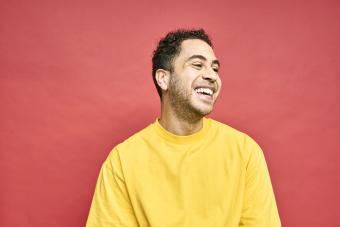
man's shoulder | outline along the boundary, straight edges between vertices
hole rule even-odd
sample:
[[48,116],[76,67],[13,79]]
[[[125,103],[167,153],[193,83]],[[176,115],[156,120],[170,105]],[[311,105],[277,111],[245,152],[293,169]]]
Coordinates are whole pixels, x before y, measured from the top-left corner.
[[210,119],[211,123],[217,132],[220,133],[231,136],[235,137],[242,138],[245,136],[247,136],[247,134],[243,132],[238,129],[237,129],[226,123],[223,123],[219,121],[214,119]]
[[210,119],[217,133],[226,138],[232,139],[234,141],[244,145],[251,144],[257,144],[256,142],[248,133],[235,128],[226,123],[223,123],[219,121],[212,119]]
[[251,136],[246,133],[234,128],[227,124],[214,120],[212,120],[212,124],[215,125],[216,130],[222,138],[226,143],[235,145],[237,146],[239,151],[243,154],[246,160],[250,157],[251,153],[253,153],[257,155],[261,155],[262,151],[261,147],[259,145]]

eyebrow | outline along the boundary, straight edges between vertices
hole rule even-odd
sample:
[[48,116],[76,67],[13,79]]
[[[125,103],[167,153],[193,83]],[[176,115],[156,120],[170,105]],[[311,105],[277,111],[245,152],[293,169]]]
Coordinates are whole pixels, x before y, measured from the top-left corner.
[[[200,59],[204,61],[207,61],[207,58],[202,55],[192,55],[192,56],[188,58],[186,62],[196,58]],[[213,64],[218,64],[216,65],[220,66],[220,62],[216,59],[217,60],[213,60],[212,63]]]

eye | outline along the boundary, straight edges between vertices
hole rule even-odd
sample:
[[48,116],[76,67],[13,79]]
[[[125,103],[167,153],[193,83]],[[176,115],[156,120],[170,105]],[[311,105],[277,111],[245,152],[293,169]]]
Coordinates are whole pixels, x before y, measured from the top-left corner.
[[219,70],[219,68],[217,67],[213,67],[213,69],[217,74]]
[[194,63],[192,64],[195,68],[200,69],[204,66],[203,65],[202,63]]

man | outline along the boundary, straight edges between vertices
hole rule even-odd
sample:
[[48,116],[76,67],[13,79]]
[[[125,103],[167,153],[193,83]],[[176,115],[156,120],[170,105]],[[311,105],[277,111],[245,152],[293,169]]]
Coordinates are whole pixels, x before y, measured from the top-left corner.
[[280,221],[266,163],[260,147],[249,136],[226,125],[205,117],[210,113],[221,89],[221,80],[218,74],[220,64],[214,53],[210,39],[205,32],[201,30],[178,30],[167,34],[165,38],[161,39],[153,57],[153,79],[161,99],[161,116],[155,122],[115,147],[110,154],[101,169],[87,223],[87,227],[132,227],[136,226],[147,227],[225,227],[245,226],[272,227],[280,226]]

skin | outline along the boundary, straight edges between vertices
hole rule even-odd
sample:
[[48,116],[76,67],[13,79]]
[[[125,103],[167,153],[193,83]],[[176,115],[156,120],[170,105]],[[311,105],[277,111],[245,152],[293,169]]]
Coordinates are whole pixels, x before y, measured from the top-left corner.
[[[162,69],[156,70],[156,78],[157,82],[162,89],[161,115],[159,121],[163,128],[174,134],[183,136],[192,134],[200,130],[203,125],[203,117],[207,115],[211,112],[219,94],[222,85],[221,80],[218,74],[219,64],[212,48],[204,41],[197,39],[189,39],[182,42],[180,52],[175,58],[172,64],[173,68],[172,72]],[[199,87],[208,87],[214,90],[212,97],[199,94],[194,89]]]

